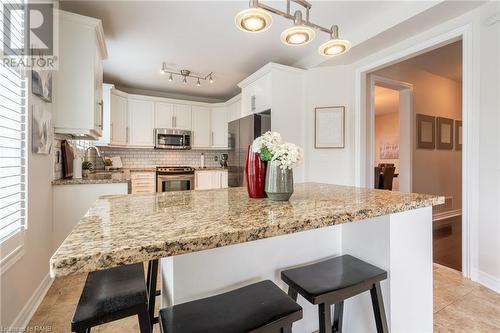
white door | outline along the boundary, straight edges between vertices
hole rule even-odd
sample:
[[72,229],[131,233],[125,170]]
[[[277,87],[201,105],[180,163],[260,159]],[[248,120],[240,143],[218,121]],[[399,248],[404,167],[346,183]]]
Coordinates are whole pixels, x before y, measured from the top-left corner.
[[128,99],[129,129],[129,144],[137,146],[153,146],[154,144],[153,135],[154,115],[153,102],[149,101],[130,99]]
[[127,99],[124,97],[112,94],[111,93],[110,104],[110,145],[127,145],[127,117],[128,119],[127,110]]
[[228,144],[228,124],[227,122],[228,116],[226,107],[215,107],[217,108],[212,108],[211,113],[211,146],[219,148],[227,148]]
[[211,116],[209,107],[192,106],[192,131],[193,139],[192,146],[197,148],[199,147],[203,148],[207,148],[211,146],[211,141],[210,120]]
[[187,130],[191,130],[192,126],[192,121],[191,106],[189,105],[176,104],[173,106],[174,114],[174,128],[179,129]]
[[159,102],[155,102],[154,106],[155,110],[155,115],[154,128],[173,128],[174,118],[173,105],[169,103]]
[[195,189],[197,190],[212,189],[213,187],[213,173],[215,172],[209,171],[197,171],[195,174]]

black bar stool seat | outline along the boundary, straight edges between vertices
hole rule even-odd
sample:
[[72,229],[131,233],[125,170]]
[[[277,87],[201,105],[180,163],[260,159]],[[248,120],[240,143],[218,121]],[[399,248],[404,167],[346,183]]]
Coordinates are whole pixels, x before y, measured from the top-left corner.
[[92,327],[134,315],[138,315],[141,333],[146,333],[151,331],[148,309],[147,294],[144,272],[144,268],[142,263],[123,266],[92,272],[88,274],[81,296],[73,317],[71,325],[73,332],[89,332]]
[[280,332],[285,328],[291,327],[292,323],[302,318],[302,308],[270,280],[266,280],[218,295],[172,306],[160,310],[160,326],[163,333],[209,333]]
[[[344,255],[312,264],[287,270],[281,272],[281,278],[289,287],[289,295],[296,301],[298,293],[311,303],[319,305],[320,332],[341,332],[344,300],[366,291],[370,290],[376,325],[378,332],[388,332],[380,285],[380,281],[387,279],[387,272],[350,255]],[[332,328],[330,310],[331,305],[336,305]]]

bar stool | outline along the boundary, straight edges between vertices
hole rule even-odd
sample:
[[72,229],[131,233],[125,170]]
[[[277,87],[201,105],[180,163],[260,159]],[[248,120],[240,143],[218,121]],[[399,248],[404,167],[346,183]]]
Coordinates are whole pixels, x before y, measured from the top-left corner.
[[83,333],[89,333],[92,327],[134,315],[138,315],[140,330],[141,333],[150,333],[152,329],[150,322],[150,316],[148,311],[147,292],[144,274],[144,268],[142,263],[127,265],[89,273],[86,280],[81,296],[73,317],[71,325],[72,332]]
[[292,323],[302,318],[302,308],[270,280],[266,280],[218,295],[172,306],[160,310],[159,320],[162,333],[243,333],[247,332],[258,333],[276,333],[283,332],[286,328],[291,329]]
[[[370,290],[373,309],[378,333],[387,333],[388,329],[380,286],[380,281],[387,279],[387,272],[350,255],[344,255],[309,265],[283,271],[281,275],[282,280],[289,286],[288,294],[292,299],[297,300],[297,294],[301,295],[312,304],[318,305],[320,333],[333,332],[342,332],[342,325],[344,300],[364,292]],[[331,305],[335,305],[334,310],[333,327],[331,317]]]

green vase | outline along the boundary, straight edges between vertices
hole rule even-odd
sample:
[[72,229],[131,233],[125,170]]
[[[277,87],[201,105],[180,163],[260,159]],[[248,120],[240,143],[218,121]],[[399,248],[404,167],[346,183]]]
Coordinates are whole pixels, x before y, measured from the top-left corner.
[[276,201],[288,201],[293,193],[293,169],[282,169],[276,161],[269,161],[267,165],[265,187],[265,191],[269,199]]

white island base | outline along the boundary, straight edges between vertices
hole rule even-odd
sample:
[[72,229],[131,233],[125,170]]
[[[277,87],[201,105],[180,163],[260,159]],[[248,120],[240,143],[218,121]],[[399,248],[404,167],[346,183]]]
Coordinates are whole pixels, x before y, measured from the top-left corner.
[[[389,278],[382,282],[383,298],[390,332],[433,332],[432,207],[426,207],[400,213],[281,236],[161,259],[162,295],[162,307],[197,299],[213,295],[266,279],[272,280],[286,292],[287,286],[280,280],[280,272],[285,269],[303,265],[341,254],[350,254],[386,270]],[[345,302],[343,332],[376,332],[370,296],[368,291]],[[318,320],[317,307],[310,304],[299,295],[298,302],[304,309],[304,318],[293,325],[293,333],[305,333],[318,331]]]

